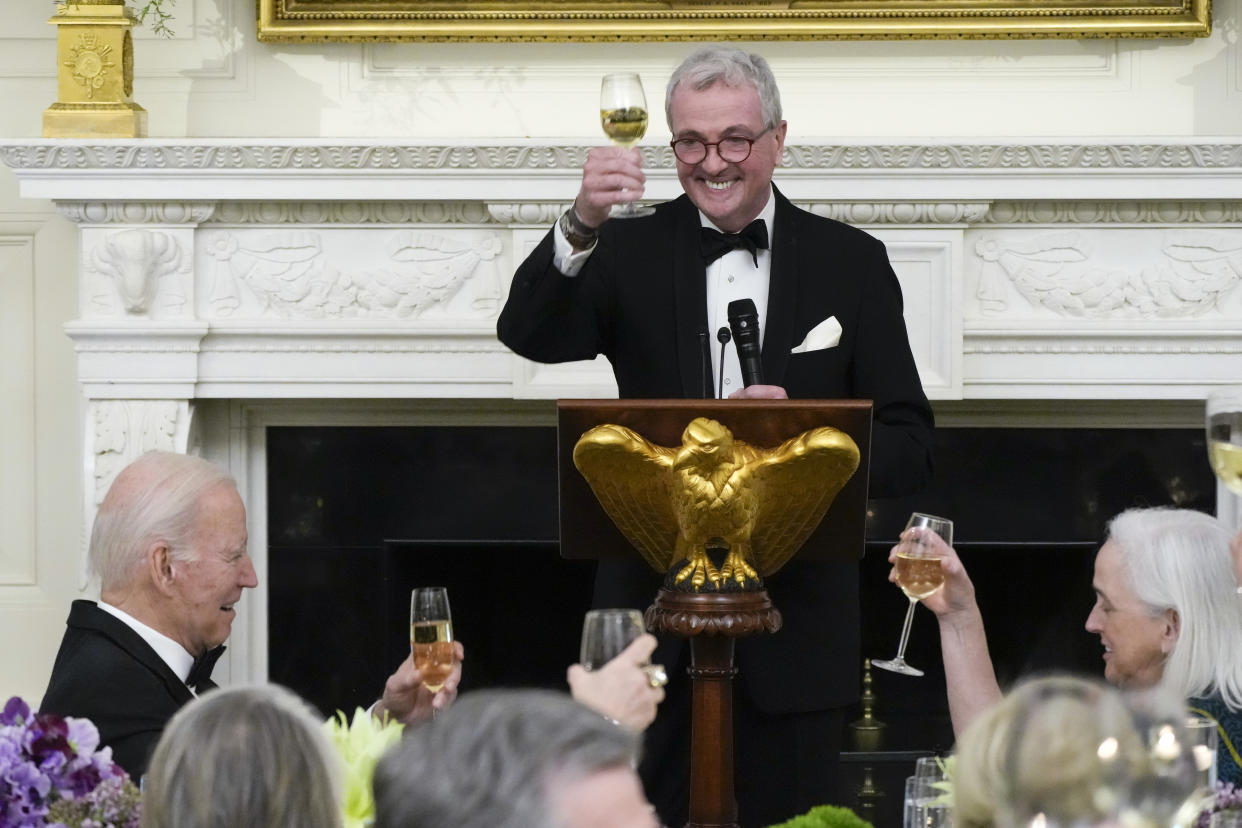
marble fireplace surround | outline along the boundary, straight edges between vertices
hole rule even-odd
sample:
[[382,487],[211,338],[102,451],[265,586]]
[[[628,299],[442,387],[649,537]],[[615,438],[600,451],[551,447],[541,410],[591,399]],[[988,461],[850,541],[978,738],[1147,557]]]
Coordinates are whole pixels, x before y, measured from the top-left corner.
[[[262,583],[266,580],[265,428],[272,425],[550,425],[554,398],[615,395],[607,363],[538,366],[512,356],[495,338],[494,324],[514,267],[573,198],[587,147],[567,142],[401,144],[337,139],[154,139],[112,141],[0,140],[0,160],[16,172],[23,197],[51,200],[79,232],[78,317],[64,326],[75,345],[83,398],[84,526],[118,468],[148,448],[198,451],[231,467],[250,507],[251,548]],[[788,147],[776,184],[795,202],[817,213],[862,226],[885,241],[905,294],[907,323],[920,372],[942,425],[1198,426],[1203,395],[1215,386],[1242,380],[1242,141],[1129,140],[1081,142],[804,143]],[[266,588],[260,583],[235,625],[226,668],[235,681],[267,676]],[[664,199],[680,193],[670,150],[648,146],[649,198]],[[1236,502],[1221,492],[1219,514],[1236,522]]]

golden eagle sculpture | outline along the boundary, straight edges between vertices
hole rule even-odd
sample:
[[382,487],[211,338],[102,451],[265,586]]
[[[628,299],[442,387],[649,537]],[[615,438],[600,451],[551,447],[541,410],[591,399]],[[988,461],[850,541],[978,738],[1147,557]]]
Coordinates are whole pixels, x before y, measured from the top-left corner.
[[[685,561],[673,577],[675,586],[689,580],[693,591],[726,587],[732,582],[744,589],[780,569],[802,546],[860,463],[860,450],[848,434],[828,426],[809,430],[772,449],[760,449],[734,439],[730,430],[715,420],[697,417],[684,430],[680,448],[656,446],[629,428],[606,423],[587,431],[575,445],[573,460],[607,513],[627,539],[656,571],[666,572]],[[709,549],[728,550],[719,570],[708,555]]]

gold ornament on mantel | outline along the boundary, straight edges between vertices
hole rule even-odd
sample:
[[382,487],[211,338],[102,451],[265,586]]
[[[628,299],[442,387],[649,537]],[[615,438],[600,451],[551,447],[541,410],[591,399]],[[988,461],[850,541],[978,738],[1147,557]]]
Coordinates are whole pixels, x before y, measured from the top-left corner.
[[[689,591],[760,590],[760,575],[770,575],[784,565],[803,545],[860,463],[860,451],[850,435],[829,426],[809,430],[771,449],[757,448],[733,438],[732,432],[718,421],[699,417],[685,427],[680,448],[656,446],[629,428],[610,424],[597,426],[584,434],[574,447],[573,460],[599,501],[625,537],[655,570],[671,574],[665,586]],[[716,548],[727,551],[718,569],[708,552]]]
[[43,113],[43,137],[125,138],[146,136],[148,112],[133,101],[133,52],[131,28],[136,22],[123,0],[72,0],[57,6],[57,13],[48,23],[58,26],[58,100]]

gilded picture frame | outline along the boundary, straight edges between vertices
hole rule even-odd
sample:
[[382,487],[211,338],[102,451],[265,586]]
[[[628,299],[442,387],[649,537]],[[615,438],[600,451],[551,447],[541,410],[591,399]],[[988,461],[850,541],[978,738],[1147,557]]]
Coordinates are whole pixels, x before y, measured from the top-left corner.
[[1142,37],[1200,37],[1210,34],[1210,0],[258,0],[258,38],[262,41],[624,41],[1039,38]]

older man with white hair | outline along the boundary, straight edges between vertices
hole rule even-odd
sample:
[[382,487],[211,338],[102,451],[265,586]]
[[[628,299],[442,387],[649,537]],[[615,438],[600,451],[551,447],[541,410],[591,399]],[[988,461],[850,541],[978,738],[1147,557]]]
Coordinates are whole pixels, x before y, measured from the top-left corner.
[[[216,686],[209,676],[228,636],[243,593],[259,583],[247,547],[246,511],[232,477],[200,457],[150,451],[120,471],[99,508],[90,538],[90,562],[101,581],[101,601],[75,600],[41,708],[43,712],[90,718],[99,729],[101,744],[112,747],[115,760],[136,779],[145,772],[151,751],[171,717],[197,694]],[[421,686],[421,679],[410,658],[390,677],[375,711],[408,721],[427,716],[452,702],[460,676],[460,648],[457,669],[435,696]]]

